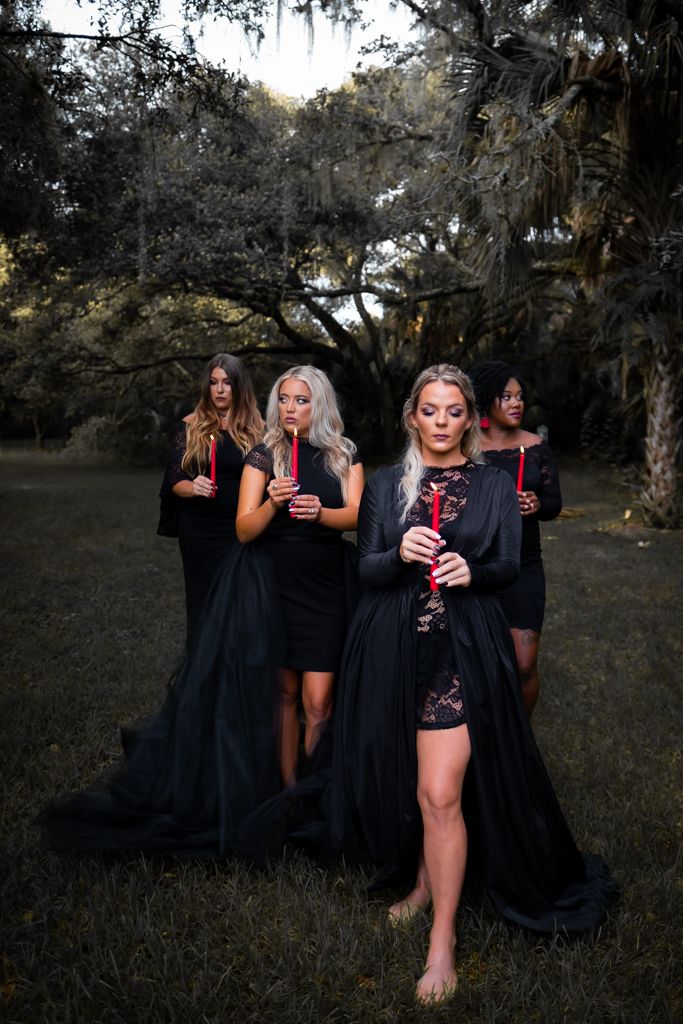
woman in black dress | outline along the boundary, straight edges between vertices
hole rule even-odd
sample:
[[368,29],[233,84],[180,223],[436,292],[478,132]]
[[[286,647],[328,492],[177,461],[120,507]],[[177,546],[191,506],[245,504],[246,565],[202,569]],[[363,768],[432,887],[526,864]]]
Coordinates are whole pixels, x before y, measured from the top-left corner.
[[[239,497],[236,528],[240,541],[247,543],[263,536],[273,565],[284,623],[285,644],[280,665],[280,744],[282,780],[288,786],[294,781],[299,745],[298,701],[300,693],[305,716],[304,750],[307,755],[312,751],[322,725],[331,717],[332,693],[350,613],[349,544],[342,544],[342,532],[355,530],[359,503],[364,484],[363,467],[357,458],[355,445],[342,434],[343,426],[333,388],[323,372],[311,366],[290,367],[276,382],[268,399],[266,439],[247,456]],[[298,481],[292,477],[293,438],[296,430],[298,449]]]
[[[616,890],[603,861],[577,851],[534,741],[521,700],[510,634],[495,592],[513,582],[519,567],[521,524],[514,485],[505,472],[479,463],[479,423],[469,378],[454,367],[440,364],[420,374],[403,411],[409,442],[402,464],[377,471],[369,480],[360,507],[358,534],[361,581],[366,587],[349,630],[336,700],[332,775],[323,799],[330,846],[352,860],[373,860],[381,869],[375,884],[418,878],[409,896],[391,909],[392,919],[404,919],[432,900],[434,915],[425,970],[416,990],[420,1002],[442,1001],[455,988],[455,918],[466,865],[468,834],[460,803],[466,768],[473,783],[481,848],[479,859],[488,893],[500,912],[515,923],[540,931],[586,931],[602,921]],[[441,501],[438,531],[431,529],[435,490]],[[430,574],[438,581],[438,590],[431,589]]]
[[539,522],[550,520],[558,516],[563,506],[557,469],[548,444],[538,435],[521,428],[525,402],[525,385],[521,375],[505,362],[491,361],[475,366],[468,374],[474,385],[478,411],[489,423],[482,433],[482,449],[488,463],[505,471],[517,483],[522,447],[524,451],[522,488],[518,488],[518,499],[522,522],[522,536],[520,554],[520,572],[515,582],[500,591],[499,596],[513,639],[526,713],[531,715],[539,695],[538,655],[545,605],[545,578],[541,550]]
[[[177,530],[184,571],[188,638],[194,630],[210,586],[229,549],[236,543],[235,519],[239,486],[246,455],[263,437],[263,422],[257,406],[250,378],[239,360],[228,354],[218,354],[207,364],[202,377],[200,398],[194,411],[184,419],[175,437],[173,457],[165,479],[177,499]],[[211,480],[210,454],[212,436],[215,441],[215,485]]]
[[[277,681],[274,669],[279,623],[277,611],[271,614],[273,579],[268,564],[245,557],[234,532],[238,493],[245,455],[261,437],[263,425],[248,377],[237,358],[221,353],[212,359],[205,370],[199,404],[178,433],[175,459],[167,474],[178,500],[179,535],[186,580],[188,629],[186,653],[160,708],[142,724],[121,730],[125,760],[113,777],[97,781],[93,788],[58,799],[39,819],[53,846],[75,850],[132,850],[219,858],[233,851],[233,839],[243,815],[280,789],[277,761]],[[210,479],[211,433],[216,440],[216,485]]]

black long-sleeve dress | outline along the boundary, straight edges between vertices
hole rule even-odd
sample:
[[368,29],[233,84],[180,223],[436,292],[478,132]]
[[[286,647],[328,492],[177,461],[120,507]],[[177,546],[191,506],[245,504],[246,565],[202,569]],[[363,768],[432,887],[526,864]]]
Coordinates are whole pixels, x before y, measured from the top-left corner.
[[[177,532],[183,567],[186,598],[187,632],[188,638],[195,628],[211,584],[230,549],[237,543],[235,522],[239,489],[244,462],[244,454],[227,432],[218,433],[216,449],[216,494],[214,498],[195,497],[189,498],[176,498]],[[186,449],[186,423],[181,423],[175,437],[172,455],[163,484],[170,489],[183,480],[191,481],[194,477],[181,466]]]
[[[483,878],[491,899],[503,916],[524,926],[544,932],[589,930],[602,920],[615,895],[615,887],[601,858],[579,854],[556,798],[521,703],[510,634],[495,592],[514,580],[519,561],[520,518],[515,488],[507,475],[491,467],[469,464],[458,475],[468,479],[451,516],[446,501],[440,530],[448,544],[468,561],[472,577],[470,587],[443,588],[438,595],[444,607],[449,662],[454,668],[473,751],[468,771],[476,801]],[[407,524],[398,522],[400,468],[381,469],[366,485],[360,512],[358,534],[361,580],[366,588],[347,637],[336,708],[331,778],[324,797],[329,847],[354,860],[374,862],[380,869],[377,881],[414,880],[421,839],[421,818],[417,800],[416,725],[424,725],[424,647],[420,644],[421,595],[426,593],[425,567],[401,562],[399,550],[402,535],[415,519],[430,526],[429,471]],[[437,678],[439,658],[429,669]]]
[[[535,514],[522,516],[522,535],[520,553],[520,570],[516,581],[497,592],[510,629],[529,629],[540,634],[544,617],[546,592],[539,523],[557,518],[562,508],[562,500],[557,466],[548,445],[544,440],[536,444],[525,447],[525,457],[522,490],[533,491],[539,499],[539,510]],[[519,448],[506,448],[485,451],[484,455],[488,463],[506,472],[516,483],[520,456]]]

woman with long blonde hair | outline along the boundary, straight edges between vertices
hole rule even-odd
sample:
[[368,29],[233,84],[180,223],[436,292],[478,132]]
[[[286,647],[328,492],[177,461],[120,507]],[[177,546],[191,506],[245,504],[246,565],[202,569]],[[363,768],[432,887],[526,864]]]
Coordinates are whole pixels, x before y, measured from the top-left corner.
[[[314,366],[292,366],[277,379],[268,398],[265,439],[247,457],[240,490],[236,524],[238,538],[245,544],[263,536],[273,563],[284,624],[285,642],[280,664],[280,765],[283,783],[289,786],[295,778],[299,743],[298,701],[300,695],[305,715],[304,751],[309,756],[331,711],[334,679],[339,664],[349,613],[349,546],[342,545],[342,532],[356,529],[358,507],[364,484],[363,470],[353,443],[345,436],[334,390],[326,375]],[[293,445],[296,432],[298,451],[298,479],[293,478]]]
[[[213,357],[203,371],[198,402],[193,412],[186,416],[176,434],[173,455],[166,478],[177,501],[177,533],[184,569],[188,639],[192,634],[209,588],[228,551],[236,541],[235,522],[238,492],[246,455],[263,437],[263,421],[257,407],[250,377],[239,359],[227,353],[220,353]],[[211,441],[215,441],[215,484],[211,479]]]
[[425,966],[415,992],[420,1003],[440,1003],[456,990],[456,916],[467,862],[468,830],[461,802],[466,771],[472,778],[481,843],[478,860],[492,902],[507,919],[543,933],[588,931],[601,922],[616,891],[603,860],[578,853],[533,738],[518,687],[513,645],[496,591],[514,581],[519,565],[521,518],[513,480],[505,473],[480,461],[479,425],[472,385],[464,372],[442,363],[420,373],[403,410],[408,441],[403,461],[374,473],[363,494],[358,525],[360,576],[365,589],[349,631],[336,701],[331,783],[322,804],[327,816],[331,848],[352,860],[371,860],[381,867],[374,886],[399,882],[412,886],[409,895],[388,909],[391,923],[405,923],[432,904],[433,917]]

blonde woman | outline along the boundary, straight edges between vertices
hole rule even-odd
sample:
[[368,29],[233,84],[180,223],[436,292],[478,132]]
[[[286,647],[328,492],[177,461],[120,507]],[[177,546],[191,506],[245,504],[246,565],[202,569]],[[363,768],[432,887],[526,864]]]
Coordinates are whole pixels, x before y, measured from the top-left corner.
[[[229,354],[222,353],[214,356],[203,371],[199,401],[193,412],[185,418],[176,435],[173,456],[165,479],[177,501],[177,532],[184,570],[188,637],[192,634],[210,586],[228,551],[236,543],[235,522],[238,494],[245,456],[263,437],[263,421],[258,410],[250,378],[240,361]],[[212,435],[216,442],[216,482],[212,484],[210,461]]]
[[[342,532],[356,529],[358,508],[364,484],[363,469],[352,441],[343,435],[343,425],[333,388],[325,374],[313,366],[295,366],[284,372],[275,383],[268,399],[265,440],[247,456],[238,502],[236,526],[238,539],[247,544],[263,536],[272,561],[284,624],[285,641],[280,664],[280,765],[283,783],[289,786],[295,779],[299,742],[298,701],[301,696],[305,718],[304,750],[310,755],[323,725],[331,715],[334,678],[338,668],[349,615],[348,547],[342,544]],[[292,449],[295,430],[298,441],[298,482],[292,478]]]
[[[466,375],[445,363],[424,371],[417,379],[403,410],[408,442],[403,462],[373,474],[362,497],[358,528],[360,577],[366,588],[349,631],[335,709],[334,757],[330,791],[326,801],[331,846],[351,859],[372,860],[382,867],[375,884],[404,881],[413,886],[408,896],[390,908],[391,923],[405,922],[432,903],[433,919],[424,972],[416,987],[419,1002],[441,1002],[455,990],[456,915],[467,862],[468,832],[462,806],[463,781],[469,768],[476,796],[481,845],[480,862],[489,895],[501,914],[525,927],[547,932],[589,930],[602,920],[615,892],[604,861],[579,855],[530,732],[518,685],[511,637],[495,592],[515,579],[519,564],[521,521],[514,483],[505,472],[480,463],[479,429],[472,387]],[[437,530],[433,529],[434,493],[441,499]]]

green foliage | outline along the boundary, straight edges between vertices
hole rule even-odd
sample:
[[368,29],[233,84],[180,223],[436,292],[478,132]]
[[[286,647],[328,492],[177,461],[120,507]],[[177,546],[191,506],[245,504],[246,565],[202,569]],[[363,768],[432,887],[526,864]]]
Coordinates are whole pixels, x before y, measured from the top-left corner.
[[[286,363],[312,360],[332,374],[367,451],[395,449],[399,413],[408,383],[425,364],[447,358],[466,367],[481,357],[500,355],[519,365],[542,394],[552,436],[573,443],[589,433],[580,416],[596,399],[595,380],[610,375],[616,415],[647,424],[647,385],[657,345],[675,384],[678,366],[683,203],[677,190],[683,177],[681,80],[683,63],[679,12],[664,0],[645,4],[454,2],[410,6],[422,31],[401,48],[381,40],[375,49],[390,58],[388,66],[359,73],[344,87],[300,103],[289,102],[197,61],[190,19],[186,50],[173,52],[159,35],[156,3],[103,1],[97,43],[56,40],[37,20],[38,7],[11,7],[0,29],[0,69],[11,94],[0,136],[25,121],[4,167],[17,201],[2,208],[0,227],[13,245],[12,282],[3,287],[5,348],[35,360],[49,337],[49,361],[99,376],[91,387],[105,402],[88,413],[109,415],[125,377],[205,356],[210,339],[230,337],[264,380]],[[185,4],[187,18],[229,10],[250,31],[263,8],[258,1],[235,4]],[[83,317],[83,299],[113,305],[98,338],[76,326],[98,322],[91,309]],[[362,17],[362,5],[335,0],[320,6],[341,22]],[[188,317],[209,304],[217,330],[205,329],[204,312],[187,332],[198,341],[177,343]],[[20,328],[13,291],[44,312]],[[621,458],[646,449],[616,430],[613,441]],[[567,374],[582,407],[577,411],[565,402]],[[124,21],[120,36],[107,35],[114,8]],[[675,407],[663,432],[678,430]],[[60,310],[56,331],[48,322]]]

